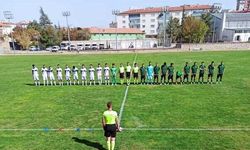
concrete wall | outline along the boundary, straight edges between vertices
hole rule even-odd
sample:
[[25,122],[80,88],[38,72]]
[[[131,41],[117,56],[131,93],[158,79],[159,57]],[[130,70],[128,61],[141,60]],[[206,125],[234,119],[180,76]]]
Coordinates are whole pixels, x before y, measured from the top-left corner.
[[183,44],[182,47],[183,50],[197,51],[204,50],[250,50],[250,43],[208,43],[204,44]]

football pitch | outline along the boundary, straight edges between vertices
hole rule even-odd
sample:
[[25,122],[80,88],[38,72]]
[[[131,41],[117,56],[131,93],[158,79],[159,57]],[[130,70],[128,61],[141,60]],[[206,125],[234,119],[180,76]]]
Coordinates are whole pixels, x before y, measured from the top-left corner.
[[[13,150],[53,150],[70,149],[74,150],[81,149],[95,149],[106,150],[106,143],[102,130],[101,120],[103,111],[105,111],[107,102],[112,101],[116,111],[121,115],[121,125],[125,130],[117,134],[116,149],[122,150],[181,149],[219,149],[250,149],[250,69],[249,65],[250,57],[250,51],[230,51],[226,52],[194,52],[141,54],[143,53],[118,54],[75,55],[23,56],[0,56],[0,78],[0,149]],[[51,65],[54,69],[59,62],[63,68],[67,64],[71,67],[75,64],[79,69],[82,63],[88,66],[92,64],[96,67],[98,63],[116,63],[116,65],[137,62],[140,66],[143,62],[146,66],[150,60],[154,66],[157,61],[160,65],[164,62],[175,64],[175,71],[180,70],[184,67],[185,62],[189,62],[191,66],[196,61],[199,65],[203,60],[207,66],[214,60],[216,67],[223,60],[226,68],[222,84],[164,85],[153,85],[107,86],[43,86],[37,87],[33,85],[31,73],[31,65],[35,64],[40,69],[43,64]]]

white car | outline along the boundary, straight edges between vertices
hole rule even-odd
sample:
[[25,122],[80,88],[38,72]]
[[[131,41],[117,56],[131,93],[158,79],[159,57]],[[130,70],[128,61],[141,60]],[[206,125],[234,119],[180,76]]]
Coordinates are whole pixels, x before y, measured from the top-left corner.
[[52,49],[52,47],[48,47],[47,46],[46,51],[51,51]]
[[78,50],[81,51],[79,50],[84,50],[84,44],[80,43],[78,43],[77,46],[77,50]]
[[70,50],[77,50],[77,47],[76,46],[72,44],[71,46],[70,44]]
[[90,50],[91,49],[91,45],[89,44],[85,44],[85,50]]
[[58,52],[60,49],[60,47],[58,46],[53,46],[51,50],[51,52]]
[[36,46],[32,46],[28,49],[31,51],[38,51],[39,50]]
[[91,48],[94,50],[97,50],[98,49],[98,45],[96,44],[92,44]]

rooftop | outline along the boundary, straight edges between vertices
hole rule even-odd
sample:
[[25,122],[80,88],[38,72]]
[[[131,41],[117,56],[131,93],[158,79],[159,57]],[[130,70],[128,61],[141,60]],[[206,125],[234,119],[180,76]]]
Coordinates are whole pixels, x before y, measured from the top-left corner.
[[89,33],[96,34],[100,34],[98,33],[105,34],[112,34],[116,33],[123,34],[144,34],[143,32],[138,29],[132,28],[102,28],[93,27],[89,28],[86,28],[91,32]]
[[[172,12],[179,11],[183,11],[183,9],[188,10],[207,10],[212,9],[212,6],[210,5],[182,5],[184,6],[168,7],[167,6],[168,10],[168,11]],[[149,7],[151,8],[135,9],[131,9],[120,13],[120,15],[129,14],[147,13],[158,13],[163,11],[164,7]]]

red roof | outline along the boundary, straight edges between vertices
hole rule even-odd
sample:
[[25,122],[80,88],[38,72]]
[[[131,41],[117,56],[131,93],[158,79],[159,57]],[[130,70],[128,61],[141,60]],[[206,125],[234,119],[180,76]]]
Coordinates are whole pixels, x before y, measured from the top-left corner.
[[91,32],[89,33],[98,34],[98,33],[105,34],[112,34],[116,33],[125,34],[144,34],[141,30],[134,28],[102,28],[92,27],[90,28],[86,28]]
[[[186,9],[184,10],[209,10],[213,7],[210,5],[185,5],[181,6],[171,7],[168,7],[168,10],[171,12],[178,11],[182,11],[184,6],[184,8]],[[164,7],[149,7],[151,8],[135,9],[131,9],[127,11],[121,12],[120,15],[127,14],[145,13],[157,13],[162,12]]]

